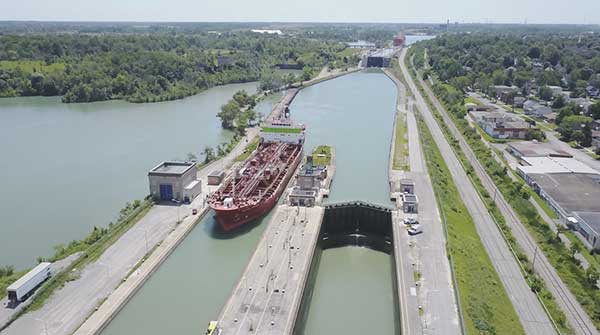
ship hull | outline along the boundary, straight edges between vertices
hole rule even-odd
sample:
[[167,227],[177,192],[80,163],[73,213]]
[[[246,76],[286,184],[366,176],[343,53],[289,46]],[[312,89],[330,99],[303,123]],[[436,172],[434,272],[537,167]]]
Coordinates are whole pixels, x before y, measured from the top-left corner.
[[215,212],[215,217],[222,230],[227,231],[231,231],[262,217],[268,213],[277,203],[302,159],[302,153],[300,152],[287,171],[284,178],[277,187],[276,191],[269,197],[255,204],[231,209],[221,208],[212,208]]

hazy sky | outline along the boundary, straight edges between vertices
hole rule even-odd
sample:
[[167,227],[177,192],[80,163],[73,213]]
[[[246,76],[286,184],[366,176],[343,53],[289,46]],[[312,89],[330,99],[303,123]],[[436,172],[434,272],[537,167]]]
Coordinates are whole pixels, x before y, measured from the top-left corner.
[[417,0],[377,0],[373,1],[357,0],[291,0],[286,1],[268,0],[0,0],[0,20],[58,20],[95,21],[294,21],[357,22],[444,22],[448,19],[461,22],[492,22],[496,23],[513,22],[546,23],[585,23],[600,24],[600,0]]

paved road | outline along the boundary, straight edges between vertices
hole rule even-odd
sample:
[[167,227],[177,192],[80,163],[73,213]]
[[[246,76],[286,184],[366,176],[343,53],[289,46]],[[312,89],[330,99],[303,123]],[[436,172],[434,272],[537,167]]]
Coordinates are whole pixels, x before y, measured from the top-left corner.
[[41,309],[25,314],[10,325],[2,334],[10,335],[71,334],[86,318],[110,293],[153,246],[164,239],[176,223],[179,210],[182,217],[188,214],[187,206],[183,206],[157,205],[150,210],[147,215],[138,222],[135,227],[126,232],[121,238],[104,252],[97,262],[90,264],[81,270],[79,279],[69,282],[55,293],[44,305]]
[[430,130],[437,145],[448,167],[453,179],[464,202],[475,223],[477,230],[486,249],[527,334],[551,334],[556,333],[548,317],[538,299],[532,292],[520,271],[519,265],[511,252],[500,231],[494,222],[455,154],[444,136],[442,131],[417,88],[403,62],[407,51],[403,50],[400,59],[401,68],[410,88],[415,95],[416,104],[423,116],[426,124]]
[[[40,291],[35,291],[32,297],[14,307],[8,307],[8,298],[6,297],[0,300],[0,330],[9,323],[14,316],[31,303],[32,299]],[[55,262],[51,264],[51,273],[55,274],[61,271],[79,258],[82,252],[78,252],[60,260]]]
[[[397,85],[399,94],[397,112],[405,116],[407,123],[407,133],[409,153],[410,172],[404,172],[404,176],[412,179],[415,184],[415,193],[419,200],[419,210],[418,219],[425,233],[415,236],[409,236],[401,221],[406,215],[400,211],[394,217],[394,241],[399,250],[396,256],[397,266],[404,268],[398,276],[400,281],[406,281],[399,286],[399,291],[405,293],[401,297],[401,304],[407,304],[408,316],[402,315],[402,319],[405,323],[410,322],[409,329],[403,328],[405,334],[461,334],[458,311],[446,249],[446,243],[443,225],[439,213],[431,181],[429,177],[420,144],[417,124],[413,110],[413,102],[412,97],[407,98],[405,86],[388,71],[388,75]],[[392,170],[389,175],[391,179],[399,177],[403,175]],[[414,284],[414,273],[419,273],[418,285]],[[423,311],[417,314],[420,305]],[[415,313],[416,320],[420,324],[415,324]]]

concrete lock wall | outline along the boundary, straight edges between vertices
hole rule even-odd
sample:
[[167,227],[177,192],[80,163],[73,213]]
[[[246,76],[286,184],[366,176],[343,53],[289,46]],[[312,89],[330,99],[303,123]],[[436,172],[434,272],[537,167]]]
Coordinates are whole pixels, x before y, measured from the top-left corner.
[[[325,249],[347,246],[356,246],[365,247],[389,254],[393,269],[396,265],[393,255],[393,238],[392,215],[391,209],[385,207],[357,201],[330,205],[326,206],[317,244],[311,263],[306,286],[304,291],[297,321],[294,330],[293,334],[305,334],[304,328],[310,307],[316,279],[322,254]],[[399,315],[399,301],[395,298],[393,303]],[[396,284],[396,271],[392,271],[392,281]],[[397,324],[395,325],[399,332],[400,327],[399,320],[396,320]],[[394,298],[399,296],[395,293]]]

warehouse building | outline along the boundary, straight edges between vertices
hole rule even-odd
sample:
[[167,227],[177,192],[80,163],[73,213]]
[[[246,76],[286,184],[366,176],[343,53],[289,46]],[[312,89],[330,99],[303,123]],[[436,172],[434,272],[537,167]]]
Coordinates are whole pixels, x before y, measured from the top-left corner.
[[532,184],[535,180],[536,176],[540,175],[557,174],[598,174],[598,172],[587,165],[573,158],[561,157],[554,157],[547,156],[543,157],[520,157],[520,163],[523,165],[517,166],[517,172],[528,184]]
[[564,157],[568,158],[573,157],[569,153],[563,150],[559,149],[548,143],[541,142],[535,141],[530,141],[512,142],[508,143],[507,150],[513,155],[518,158],[527,157],[543,157],[547,156],[552,157]]
[[201,182],[197,178],[197,171],[195,163],[189,162],[162,162],[151,170],[148,174],[150,189],[150,193],[153,198],[158,201],[171,201],[173,200],[185,202],[190,202],[201,193]]
[[532,187],[565,222],[571,228],[579,232],[584,239],[588,242],[588,247],[598,250],[600,250],[600,200],[600,175],[596,173],[552,173],[550,174],[533,174],[529,176]]

